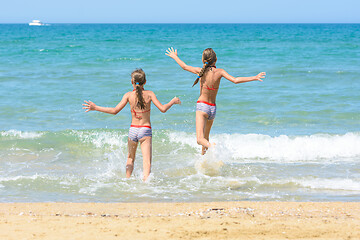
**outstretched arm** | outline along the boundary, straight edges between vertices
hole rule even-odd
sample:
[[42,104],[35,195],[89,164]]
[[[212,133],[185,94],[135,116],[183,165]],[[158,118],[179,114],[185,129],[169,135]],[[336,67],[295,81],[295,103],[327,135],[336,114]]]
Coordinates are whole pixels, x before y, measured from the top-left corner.
[[86,103],[81,105],[85,106],[82,108],[84,109],[88,109],[84,112],[95,111],[93,110],[98,111],[115,115],[123,109],[126,105],[128,101],[128,93],[125,93],[122,99],[117,106],[113,108],[97,106],[97,105],[89,100],[90,101],[83,101]]
[[164,105],[163,106],[157,98],[156,95],[152,92],[150,96],[151,96],[151,99],[155,106],[163,113],[164,113],[169,109],[175,104],[181,104],[181,102],[179,98],[178,97],[174,97],[170,102]]
[[172,58],[178,63],[181,68],[185,70],[193,73],[198,75],[200,73],[201,69],[202,68],[197,67],[193,67],[186,64],[177,56],[177,52],[176,48],[175,51],[172,47],[167,49],[165,55],[166,55]]
[[247,77],[234,77],[229,74],[224,70],[223,69],[222,76],[223,77],[232,82],[236,84],[241,83],[253,81],[263,81],[262,78],[265,78],[266,73],[264,72],[262,72],[256,75],[257,76]]

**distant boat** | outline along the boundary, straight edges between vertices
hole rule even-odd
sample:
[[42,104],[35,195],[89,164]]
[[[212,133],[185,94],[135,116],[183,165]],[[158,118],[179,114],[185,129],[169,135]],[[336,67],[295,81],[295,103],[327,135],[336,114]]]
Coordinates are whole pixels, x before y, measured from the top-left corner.
[[34,20],[28,24],[30,25],[28,26],[43,26],[46,25],[39,20]]

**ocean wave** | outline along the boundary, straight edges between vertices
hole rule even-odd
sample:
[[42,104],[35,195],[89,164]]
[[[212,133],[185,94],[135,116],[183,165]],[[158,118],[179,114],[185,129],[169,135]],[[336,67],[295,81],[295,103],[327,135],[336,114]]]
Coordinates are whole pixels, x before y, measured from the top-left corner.
[[272,187],[277,189],[288,188],[298,189],[299,187],[304,188],[308,188],[316,190],[352,191],[360,192],[360,183],[357,179],[339,178],[330,178],[310,177],[294,178],[290,178],[271,180],[261,180],[255,177],[250,178],[241,180],[241,183],[245,185],[249,183],[257,188],[262,188],[260,187],[267,188]]
[[356,180],[357,179],[344,179],[340,178],[328,179],[320,179],[316,178],[314,179],[309,179],[297,180],[296,182],[305,187],[308,187],[312,189],[336,190],[355,191],[360,191],[360,179]]
[[[242,177],[209,176],[201,174],[192,174],[181,178],[177,184],[173,185],[174,180],[170,175],[165,183],[161,177],[151,174],[152,178],[147,185],[141,187],[157,193],[176,192],[176,193],[196,192],[205,188],[210,191],[226,188],[230,190],[241,190],[246,192],[251,191],[260,193],[265,189],[291,189],[308,188],[316,190],[349,191],[360,192],[360,184],[359,179],[337,178],[304,177],[300,178],[270,179],[266,180],[257,178],[256,176],[242,178]],[[40,181],[44,183],[53,184],[56,182],[58,188],[76,187],[79,193],[84,193],[92,195],[104,188],[116,188],[115,191],[120,191],[125,190],[131,192],[136,192],[140,190],[135,185],[141,184],[141,170],[136,173],[138,176],[133,179],[127,179],[123,177],[113,177],[104,179],[99,176],[90,177],[82,175],[67,175],[53,176],[46,174],[36,174],[27,176],[21,175],[16,176],[0,177],[0,189],[9,183],[13,183],[17,184],[24,183],[29,184],[35,181]]]
[[[320,161],[325,159],[335,161],[340,160],[352,160],[360,158],[360,133],[347,133],[343,135],[317,134],[305,136],[292,136],[282,135],[273,137],[268,135],[258,134],[215,134],[211,135],[210,142],[215,142],[216,146],[214,147],[215,155],[223,159],[242,160],[252,160],[257,161],[262,160],[287,162],[288,161]],[[198,148],[196,142],[196,138],[195,134],[179,133],[172,132],[168,134],[170,140],[184,145],[188,145],[194,148]]]
[[10,189],[0,200],[1,201],[9,201],[14,195],[10,192],[15,190],[15,194],[26,197],[36,191],[38,195],[31,196],[32,201],[39,201],[39,199],[63,201],[70,196],[73,201],[172,201],[195,201],[200,199],[210,201],[261,200],[297,200],[306,199],[310,196],[319,196],[323,201],[335,195],[343,199],[354,198],[360,193],[360,186],[359,179],[316,177],[309,176],[296,178],[292,177],[279,179],[279,176],[269,176],[265,178],[254,176],[245,177],[241,175],[232,177],[224,176],[210,176],[199,173],[191,174],[180,177],[176,177],[158,172],[152,173],[150,181],[143,183],[140,169],[136,169],[132,178],[126,179],[124,175],[120,176],[110,176],[95,174],[76,174],[78,173],[53,175],[50,173],[40,174],[0,177],[0,188]]
[[31,139],[40,138],[43,134],[43,132],[31,132],[23,131],[13,130],[10,130],[6,131],[1,131],[0,134],[1,136],[6,137],[14,137],[20,139]]
[[90,143],[94,145],[98,148],[101,148],[105,146],[115,147],[119,147],[125,145],[123,144],[127,144],[124,140],[125,136],[127,140],[127,134],[122,131],[95,131],[97,130],[91,131],[78,131],[74,130],[70,132],[81,140],[81,142],[86,143]]
[[[321,134],[294,136],[283,135],[277,136],[272,136],[261,134],[211,134],[210,141],[216,143],[212,153],[214,159],[220,160],[226,163],[243,161],[258,162],[313,162],[360,161],[360,133],[354,132],[350,132],[342,135],[326,134]],[[102,149],[106,151],[110,151],[121,148],[125,150],[127,146],[127,138],[128,130],[122,129],[117,130],[111,129],[96,129],[92,130],[69,130],[58,132],[39,132],[12,130],[0,132],[0,136],[6,141],[8,138],[13,141],[19,139],[27,139],[34,146],[41,142],[52,142],[56,145],[49,145],[46,147],[56,149],[65,143],[72,145],[74,149],[78,149],[83,151],[88,148],[90,143],[96,149]],[[154,130],[153,134],[154,152],[161,154],[191,156],[197,159],[200,148],[196,141],[196,133],[165,130]]]
[[360,192],[360,184],[359,179],[337,178],[304,177],[298,178],[270,179],[260,179],[256,176],[248,177],[240,177],[211,176],[200,174],[194,174],[186,177],[180,180],[180,183],[186,186],[193,191],[196,191],[206,186],[208,190],[215,188],[219,188],[226,187],[232,190],[251,191],[260,192],[271,189],[276,189],[281,191],[285,189],[293,189],[308,188],[316,190],[345,191],[351,191]]
[[41,179],[50,179],[50,176],[46,175],[42,175],[35,173],[37,174],[27,176],[21,175],[5,177],[0,177],[0,182],[4,183],[7,182],[15,182],[25,180],[35,180],[40,178]]
[[97,58],[96,61],[103,62],[113,62],[130,61],[140,61],[144,60],[143,58],[139,58],[123,57],[118,57],[116,58]]

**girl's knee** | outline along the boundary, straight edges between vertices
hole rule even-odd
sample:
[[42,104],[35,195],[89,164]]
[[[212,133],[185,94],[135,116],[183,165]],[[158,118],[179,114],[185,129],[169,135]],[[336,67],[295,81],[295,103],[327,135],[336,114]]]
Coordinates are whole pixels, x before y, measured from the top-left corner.
[[127,158],[130,159],[135,159],[135,153],[128,152]]

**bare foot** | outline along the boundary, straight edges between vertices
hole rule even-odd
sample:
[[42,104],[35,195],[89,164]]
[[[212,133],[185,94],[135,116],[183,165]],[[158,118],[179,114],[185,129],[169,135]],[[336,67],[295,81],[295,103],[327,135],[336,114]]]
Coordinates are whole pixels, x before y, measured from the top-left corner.
[[204,155],[208,149],[207,147],[202,146],[202,153],[200,154]]
[[[208,149],[207,147],[202,146],[202,153],[200,154],[204,155]],[[209,149],[210,148],[211,148],[215,146],[217,144],[215,143],[210,143]]]

